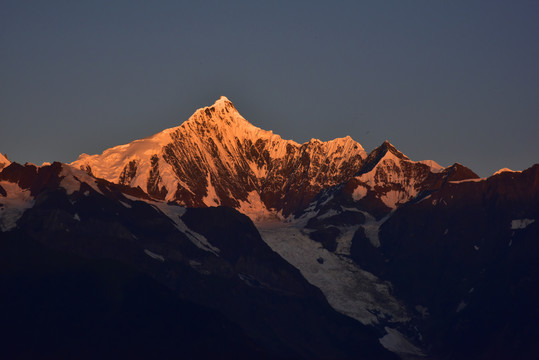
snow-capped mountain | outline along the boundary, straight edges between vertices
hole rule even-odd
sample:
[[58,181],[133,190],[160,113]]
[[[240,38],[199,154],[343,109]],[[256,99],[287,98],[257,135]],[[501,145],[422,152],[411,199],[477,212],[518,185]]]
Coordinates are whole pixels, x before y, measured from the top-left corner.
[[[537,357],[539,282],[537,237],[539,229],[539,164],[521,172],[504,169],[485,179],[459,163],[444,168],[431,160],[413,161],[387,141],[368,154],[350,136],[325,142],[314,139],[302,145],[254,126],[245,120],[224,96],[212,106],[197,110],[191,118],[178,127],[104,151],[101,155],[82,155],[71,165],[56,163],[39,167],[12,163],[0,155],[0,265],[16,277],[0,277],[1,287],[15,296],[1,298],[0,308],[14,309],[8,317],[16,330],[13,343],[29,337],[41,344],[18,319],[22,313],[29,324],[50,328],[41,318],[37,322],[23,310],[35,303],[24,300],[27,292],[48,293],[47,284],[77,289],[71,282],[81,282],[98,295],[97,305],[108,306],[119,298],[136,299],[150,290],[164,311],[136,326],[137,334],[129,341],[144,345],[143,329],[176,319],[170,331],[158,332],[156,345],[165,357],[179,352],[177,340],[169,334],[188,333],[180,342],[188,357],[214,357],[225,353],[261,358],[393,358],[395,353],[403,359],[525,359]],[[109,338],[133,313],[115,313],[117,322],[106,334]],[[132,294],[129,280],[139,272],[147,276]],[[69,319],[59,328],[80,343]],[[64,303],[63,297],[36,303],[38,308],[48,308],[50,302]],[[224,352],[213,353],[209,344],[215,337]],[[139,345],[144,354],[152,354],[157,350]],[[84,321],[94,327],[94,315]],[[78,355],[75,344],[68,357]],[[78,300],[73,303],[86,308],[88,304]],[[63,273],[78,274],[74,281]],[[95,322],[111,320],[97,316]]]
[[456,163],[446,168],[442,167],[432,160],[412,161],[387,141],[370,153],[360,171],[346,181],[337,186],[328,188],[320,192],[310,205],[302,210],[302,216],[322,215],[328,211],[337,212],[347,212],[346,208],[340,209],[341,205],[368,213],[378,220],[385,216],[407,202],[417,200],[442,187],[446,182],[478,179],[478,175],[463,165]]
[[366,160],[365,164],[355,176],[349,185],[354,187],[352,195],[353,199],[358,201],[370,195],[377,197],[388,209],[394,209],[398,206],[406,202],[419,193],[426,184],[428,178],[435,176],[434,174],[441,172],[444,168],[433,161],[416,162],[412,161],[405,155],[396,149],[393,145],[386,141],[382,145],[371,152]]
[[[374,242],[383,216],[422,193],[437,189],[449,177],[457,179],[478,177],[473,172],[457,171],[458,165],[445,169],[432,161],[413,162],[387,141],[367,155],[360,144],[347,137],[324,142],[314,139],[302,145],[254,126],[242,117],[228,99],[222,97],[212,106],[197,110],[190,119],[178,127],[166,130],[151,137],[109,149],[99,155],[82,155],[72,164],[92,175],[119,184],[139,187],[155,199],[162,199],[193,207],[224,205],[238,209],[255,221],[264,240],[272,249],[297,268],[308,281],[319,288],[336,310],[368,325],[382,326],[386,335],[384,343],[398,342],[406,345],[400,351],[416,355],[422,354],[421,350],[408,341],[394,326],[407,323],[410,318],[406,309],[390,295],[390,284],[363,270],[349,260],[351,253],[351,240],[358,228],[368,228]],[[288,225],[277,220],[290,215]]]
[[[363,147],[349,136],[325,142],[314,139],[304,144],[299,144],[291,140],[283,140],[280,136],[252,125],[240,115],[232,103],[222,96],[214,105],[197,110],[190,118],[178,127],[165,130],[150,137],[108,149],[99,155],[82,154],[72,165],[84,170],[94,176],[116,183],[140,188],[155,199],[162,199],[193,207],[217,206],[221,205],[235,208],[251,217],[254,221],[277,217],[281,218],[300,212],[323,190],[346,183],[344,191],[351,192],[354,200],[361,203],[370,202],[370,210],[378,209],[382,212],[387,212],[408,201],[423,191],[435,186],[444,168],[431,160],[415,162],[403,154],[387,141],[367,155]],[[464,177],[478,177],[473,172],[469,171]]]
[[245,120],[227,98],[221,97],[214,105],[197,110],[189,119],[178,127],[165,130],[153,136],[109,149],[98,155],[81,155],[72,165],[82,169],[95,176],[113,182],[134,187],[139,187],[156,199],[163,199],[194,207],[223,205],[236,208],[254,218],[266,215],[270,212],[286,216],[308,204],[320,190],[343,182],[359,171],[367,155],[361,145],[349,137],[323,142],[315,139],[303,144],[288,140],[283,140],[280,136],[256,127]]

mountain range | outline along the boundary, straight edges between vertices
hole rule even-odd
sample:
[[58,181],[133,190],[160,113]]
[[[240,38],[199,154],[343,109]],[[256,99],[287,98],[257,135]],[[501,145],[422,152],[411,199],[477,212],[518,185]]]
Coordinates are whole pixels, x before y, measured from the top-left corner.
[[522,171],[503,170],[485,179],[459,163],[444,168],[431,160],[413,161],[387,141],[369,153],[349,136],[325,142],[316,139],[300,144],[249,124],[226,97],[222,97],[212,105],[198,110],[180,126],[92,155],[83,154],[71,164],[19,165],[0,155],[0,243],[1,285],[8,295],[1,300],[4,322],[10,329],[5,350],[12,358],[116,357],[128,354],[136,359],[156,355],[168,358],[246,357],[275,358],[531,359],[538,355],[536,322],[539,318],[539,245],[539,164]]

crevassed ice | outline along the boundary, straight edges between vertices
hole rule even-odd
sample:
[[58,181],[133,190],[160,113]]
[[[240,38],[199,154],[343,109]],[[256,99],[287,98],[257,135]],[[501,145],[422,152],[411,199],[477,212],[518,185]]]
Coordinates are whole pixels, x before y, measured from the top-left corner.
[[[292,223],[275,222],[260,222],[256,225],[264,241],[275,251],[287,261],[299,270],[307,280],[322,291],[330,304],[335,310],[353,318],[364,324],[375,324],[379,322],[379,317],[398,322],[403,322],[409,319],[404,308],[390,293],[390,285],[382,281],[372,274],[359,268],[354,262],[347,257],[330,252],[325,249],[318,243],[312,240]],[[322,264],[316,260],[320,258],[325,259]]]

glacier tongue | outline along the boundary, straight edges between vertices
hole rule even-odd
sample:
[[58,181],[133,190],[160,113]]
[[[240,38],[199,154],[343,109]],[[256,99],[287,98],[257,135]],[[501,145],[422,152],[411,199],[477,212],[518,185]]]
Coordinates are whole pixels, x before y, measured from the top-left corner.
[[328,251],[305,235],[295,223],[275,222],[258,222],[256,225],[263,239],[269,246],[286,260],[301,271],[302,275],[312,284],[317,287],[323,292],[331,306],[336,310],[357,320],[366,325],[384,322],[405,322],[409,320],[405,309],[390,293],[390,284],[382,281],[372,274],[359,268],[356,264],[347,257]]

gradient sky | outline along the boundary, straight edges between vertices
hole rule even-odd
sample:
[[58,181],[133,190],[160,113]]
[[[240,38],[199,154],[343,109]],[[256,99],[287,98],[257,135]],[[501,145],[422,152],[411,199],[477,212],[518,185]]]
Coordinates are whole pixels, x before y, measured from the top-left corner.
[[505,166],[520,171],[539,161],[539,0],[489,1],[225,1],[13,1],[0,0],[0,151],[17,162],[74,161],[80,153],[100,153],[107,148],[147,136],[182,123],[198,108],[211,104],[222,95],[227,96],[250,123],[302,143],[314,137],[323,140],[350,135],[369,151],[387,139],[413,160],[433,159],[445,167],[459,161],[484,177]]

